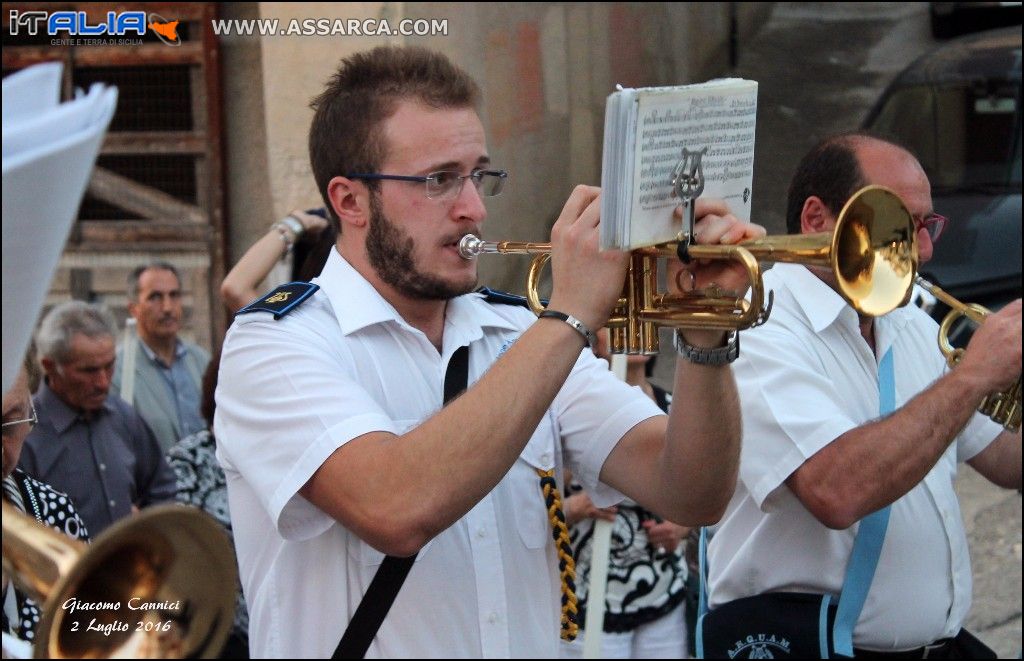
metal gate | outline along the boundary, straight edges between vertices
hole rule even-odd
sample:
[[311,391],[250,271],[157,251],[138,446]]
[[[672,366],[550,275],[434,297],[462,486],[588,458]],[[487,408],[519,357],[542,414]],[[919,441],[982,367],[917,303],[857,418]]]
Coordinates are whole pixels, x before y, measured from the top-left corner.
[[[126,277],[134,266],[157,258],[175,264],[182,273],[185,314],[183,333],[208,348],[219,345],[227,320],[216,291],[225,274],[225,244],[221,106],[218,43],[211,29],[216,3],[142,3],[132,7],[111,3],[3,3],[3,75],[39,62],[63,61],[65,97],[97,81],[117,86],[119,93],[118,107],[47,299],[47,307],[70,298],[102,301],[120,322],[126,318]],[[116,34],[119,17],[136,7],[145,10],[146,33]],[[47,19],[60,11],[58,26],[73,27],[48,35]],[[161,24],[163,35],[156,34],[153,23]]]

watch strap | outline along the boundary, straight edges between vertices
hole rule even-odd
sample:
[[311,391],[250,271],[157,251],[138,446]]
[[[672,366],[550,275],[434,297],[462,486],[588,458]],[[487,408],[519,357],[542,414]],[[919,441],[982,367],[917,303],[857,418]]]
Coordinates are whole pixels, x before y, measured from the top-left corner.
[[695,364],[714,366],[726,365],[735,361],[739,355],[739,335],[738,331],[732,331],[724,346],[711,348],[699,347],[689,344],[685,339],[681,332],[678,328],[674,335],[674,341],[675,347],[680,356]]

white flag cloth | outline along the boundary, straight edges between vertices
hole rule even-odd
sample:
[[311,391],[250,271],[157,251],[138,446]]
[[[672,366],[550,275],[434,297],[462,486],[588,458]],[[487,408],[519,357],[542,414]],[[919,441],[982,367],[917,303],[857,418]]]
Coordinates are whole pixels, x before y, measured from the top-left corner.
[[6,392],[13,383],[77,212],[105,133],[115,111],[117,89],[97,83],[75,100],[59,102],[62,67],[61,63],[47,63],[27,68],[3,79],[2,88],[2,315],[2,392]]

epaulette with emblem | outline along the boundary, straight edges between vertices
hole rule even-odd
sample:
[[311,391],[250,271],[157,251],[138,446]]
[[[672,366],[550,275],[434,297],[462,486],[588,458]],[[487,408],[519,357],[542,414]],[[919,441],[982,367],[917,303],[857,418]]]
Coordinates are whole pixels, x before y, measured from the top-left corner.
[[[494,303],[519,306],[529,308],[529,303],[525,297],[501,291],[493,290],[487,287],[481,287],[476,290],[476,293],[482,294],[488,303]],[[547,300],[542,300],[545,306],[547,304]]]
[[292,282],[280,286],[236,312],[236,316],[252,312],[263,311],[272,313],[276,321],[293,310],[317,291],[320,286],[307,282]]

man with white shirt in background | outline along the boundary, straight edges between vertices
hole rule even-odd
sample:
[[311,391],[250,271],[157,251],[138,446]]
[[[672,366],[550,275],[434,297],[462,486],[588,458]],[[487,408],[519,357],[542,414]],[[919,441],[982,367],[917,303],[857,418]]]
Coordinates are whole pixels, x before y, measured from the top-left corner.
[[[960,363],[950,370],[936,344],[938,325],[916,306],[905,306],[878,318],[861,316],[839,296],[831,270],[780,263],[765,274],[765,287],[776,292],[769,322],[744,334],[744,351],[734,367],[744,408],[744,437],[738,488],[709,547],[710,609],[747,597],[793,592],[839,595],[860,520],[891,504],[891,510],[877,569],[852,636],[857,658],[956,658],[984,654],[984,646],[962,628],[971,603],[971,572],[966,538],[953,483],[958,463],[965,462],[995,484],[1009,489],[1021,487],[1021,434],[1004,430],[976,410],[985,395],[1006,389],[1021,373],[1021,300],[991,315],[975,334]],[[900,146],[870,135],[853,133],[826,138],[802,159],[790,186],[787,221],[790,234],[831,232],[846,201],[864,185],[879,184],[894,190],[914,217],[921,263],[927,261],[946,221],[933,210],[929,181],[917,159]],[[891,359],[895,404],[892,413],[879,418],[883,365]]]

